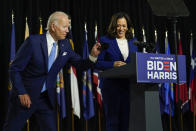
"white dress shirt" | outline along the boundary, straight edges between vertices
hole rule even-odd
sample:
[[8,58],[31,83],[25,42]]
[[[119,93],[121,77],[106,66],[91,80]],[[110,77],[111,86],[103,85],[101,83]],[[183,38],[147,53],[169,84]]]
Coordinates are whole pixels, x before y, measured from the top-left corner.
[[48,53],[48,58],[50,54],[53,46],[53,43],[56,42],[56,50],[55,59],[56,59],[58,51],[58,42],[54,40],[50,33],[49,32],[48,30],[46,34],[47,43]]
[[[48,32],[50,31],[47,31],[46,36],[47,42],[48,52],[48,56],[49,56],[52,49],[53,43],[56,42],[57,46],[56,45],[56,50],[55,59],[56,59],[58,51],[58,42],[54,40],[50,33]],[[94,56],[89,55],[89,59],[93,62],[95,63],[97,61],[97,57],[92,57]]]
[[124,59],[125,62],[129,54],[128,43],[127,39],[118,39],[116,38],[118,46]]

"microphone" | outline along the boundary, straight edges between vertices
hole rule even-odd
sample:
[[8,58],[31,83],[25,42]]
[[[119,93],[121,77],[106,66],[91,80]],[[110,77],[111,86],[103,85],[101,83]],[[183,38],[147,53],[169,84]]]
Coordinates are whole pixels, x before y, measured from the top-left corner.
[[140,41],[135,40],[133,43],[134,44],[137,46],[142,47],[147,47],[145,46],[149,43]]
[[101,51],[106,50],[110,47],[109,46],[107,43],[102,42],[100,43],[101,45],[98,49]]
[[156,44],[145,42],[139,41],[135,40],[134,42],[133,40],[133,44],[134,44],[140,48],[146,48],[147,52],[154,52],[155,51],[155,47],[153,46]]
[[133,44],[137,46],[141,43],[140,42],[136,40],[132,42],[134,43]]

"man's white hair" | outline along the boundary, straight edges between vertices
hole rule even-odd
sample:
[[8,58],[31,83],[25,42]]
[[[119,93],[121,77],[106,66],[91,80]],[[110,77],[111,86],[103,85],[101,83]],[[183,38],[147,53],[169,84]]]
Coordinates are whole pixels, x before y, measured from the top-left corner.
[[68,15],[66,13],[59,11],[55,11],[57,12],[52,13],[49,18],[47,24],[46,30],[48,30],[52,27],[50,27],[53,22],[56,26],[58,24],[58,20],[59,20],[61,16],[64,16],[68,18]]

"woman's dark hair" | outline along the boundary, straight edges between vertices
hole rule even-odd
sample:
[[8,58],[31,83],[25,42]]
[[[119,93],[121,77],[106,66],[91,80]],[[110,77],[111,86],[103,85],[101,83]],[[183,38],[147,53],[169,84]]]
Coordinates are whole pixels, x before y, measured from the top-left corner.
[[126,19],[128,31],[127,29],[125,36],[127,40],[131,40],[133,37],[133,35],[131,29],[131,24],[132,24],[130,19],[128,15],[127,14],[123,12],[119,12],[119,13],[114,14],[111,19],[107,32],[107,35],[108,33],[109,37],[116,38],[117,36],[116,27],[117,29],[117,20],[121,18],[125,18]]

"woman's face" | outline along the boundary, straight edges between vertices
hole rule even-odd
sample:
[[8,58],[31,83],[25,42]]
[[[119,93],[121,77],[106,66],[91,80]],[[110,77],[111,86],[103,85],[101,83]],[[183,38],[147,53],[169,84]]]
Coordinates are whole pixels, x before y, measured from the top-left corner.
[[127,30],[128,30],[127,26],[127,22],[125,18],[123,17],[124,18],[119,18],[117,21],[117,25],[116,30],[117,34],[117,38],[121,39],[125,39],[125,35]]

